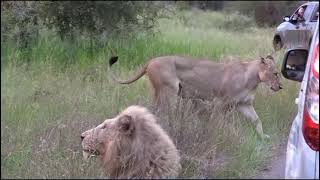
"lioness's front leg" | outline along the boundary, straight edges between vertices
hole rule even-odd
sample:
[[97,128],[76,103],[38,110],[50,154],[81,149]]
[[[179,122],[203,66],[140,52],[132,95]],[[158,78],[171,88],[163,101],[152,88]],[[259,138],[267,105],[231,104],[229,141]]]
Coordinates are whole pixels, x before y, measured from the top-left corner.
[[269,138],[270,136],[263,133],[262,123],[261,122],[252,105],[248,104],[239,104],[237,108],[246,118],[250,119],[255,126],[256,126],[256,130],[258,134],[259,134],[262,139],[265,138]]

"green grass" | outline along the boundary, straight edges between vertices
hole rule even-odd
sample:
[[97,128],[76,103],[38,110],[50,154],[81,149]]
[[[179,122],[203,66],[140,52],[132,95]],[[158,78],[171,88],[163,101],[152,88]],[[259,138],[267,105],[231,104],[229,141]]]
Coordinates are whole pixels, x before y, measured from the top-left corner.
[[[186,12],[178,14],[184,17],[185,21],[180,20],[176,17],[161,20],[159,29],[160,33],[153,36],[143,34],[127,39],[111,39],[105,47],[94,46],[94,55],[90,54],[90,46],[86,39],[80,38],[74,43],[61,41],[54,33],[44,29],[40,34],[39,40],[27,51],[23,52],[10,43],[1,45],[1,178],[96,178],[101,177],[101,171],[94,162],[85,163],[82,158],[79,136],[81,132],[98,124],[108,117],[112,117],[128,106],[134,104],[139,104],[151,107],[148,81],[143,78],[135,83],[128,86],[115,84],[108,76],[106,70],[107,60],[111,56],[110,47],[119,55],[119,63],[115,65],[121,77],[126,77],[151,57],[163,55],[177,54],[198,57],[208,57],[217,62],[229,57],[238,57],[244,60],[253,59],[272,53],[272,42],[273,28],[261,29],[255,27],[253,23],[247,28],[235,20],[237,16],[231,15],[226,21],[232,22],[234,26],[228,25],[224,20],[222,14],[211,12],[202,13],[198,12]],[[271,149],[279,144],[281,139],[286,138],[295,110],[294,99],[297,94],[298,85],[283,78],[285,88],[277,93],[272,93],[262,85],[258,90],[255,102],[255,108],[262,121],[264,130],[267,134],[271,135],[271,141],[260,141],[250,123],[236,112],[224,117],[218,111],[214,111],[202,117],[197,117],[184,106],[173,111],[169,116],[170,121],[166,118],[160,123],[173,139],[182,155],[183,170],[179,176],[184,177],[243,178],[252,176],[267,163],[273,153]],[[280,70],[283,53],[274,54]],[[211,156],[215,161],[224,163],[209,163],[206,156]],[[240,26],[240,30],[233,27]],[[23,63],[29,60],[29,64]]]

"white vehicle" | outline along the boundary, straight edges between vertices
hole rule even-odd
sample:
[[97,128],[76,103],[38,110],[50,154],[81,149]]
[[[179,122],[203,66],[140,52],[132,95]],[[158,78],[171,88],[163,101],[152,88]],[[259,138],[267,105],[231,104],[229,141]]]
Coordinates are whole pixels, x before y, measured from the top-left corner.
[[[290,16],[285,16],[282,23],[277,27],[273,39],[273,46],[275,50],[281,49],[282,47],[286,47],[287,45],[294,44],[295,47],[300,46],[309,48],[312,39],[313,33],[316,28],[317,21],[319,14],[319,1],[314,1],[305,3],[298,7],[296,11]],[[298,11],[302,8],[304,8],[303,19],[299,20],[297,18]]]
[[301,86],[299,96],[296,100],[296,104],[298,104],[298,112],[292,124],[288,140],[286,158],[285,179],[295,179],[299,178],[308,179],[319,179],[319,18],[314,32],[312,41],[309,49],[290,49],[285,55],[282,67],[282,74],[288,79],[301,82]]

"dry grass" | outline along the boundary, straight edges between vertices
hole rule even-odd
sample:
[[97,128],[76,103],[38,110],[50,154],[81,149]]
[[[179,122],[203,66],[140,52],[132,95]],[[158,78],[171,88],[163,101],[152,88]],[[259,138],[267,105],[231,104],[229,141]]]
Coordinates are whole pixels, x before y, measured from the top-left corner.
[[[60,69],[51,61],[64,61],[70,56],[62,53],[66,47],[54,38],[49,41],[44,41],[36,46],[32,51],[32,57],[36,59],[27,66],[19,66],[16,62],[23,61],[23,56],[13,48],[5,51],[1,56],[2,61],[10,62],[1,71],[1,178],[103,178],[102,172],[95,159],[88,163],[83,162],[80,144],[80,133],[99,124],[105,119],[114,116],[129,105],[139,104],[147,107],[159,117],[159,122],[174,141],[182,156],[182,171],[179,177],[190,178],[243,178],[253,176],[258,169],[267,163],[268,157],[272,156],[271,147],[277,145],[281,139],[287,135],[292,116],[296,110],[294,103],[298,87],[296,83],[284,80],[284,89],[276,93],[272,93],[263,86],[259,86],[254,106],[263,124],[264,131],[271,136],[271,141],[260,141],[250,123],[237,112],[222,113],[213,101],[211,105],[205,105],[206,109],[198,113],[189,100],[180,100],[176,108],[172,108],[169,113],[161,114],[152,107],[150,102],[151,98],[147,81],[144,77],[130,86],[122,86],[115,83],[107,76],[105,69],[106,59],[110,56],[106,50],[97,53],[96,60],[89,59],[82,49],[73,48],[75,56],[79,63],[73,66]],[[272,46],[271,42],[272,30],[252,28],[249,32],[230,32],[205,26],[206,29],[196,28],[187,28],[178,23],[174,27],[175,21],[163,22],[162,34],[153,38],[141,39],[114,44],[121,59],[119,65],[126,65],[122,70],[121,76],[128,76],[149,57],[166,54],[182,54],[201,57],[206,56],[215,60],[228,56],[238,56],[244,59],[257,57],[271,52]],[[280,66],[282,54],[278,53],[275,56]]]

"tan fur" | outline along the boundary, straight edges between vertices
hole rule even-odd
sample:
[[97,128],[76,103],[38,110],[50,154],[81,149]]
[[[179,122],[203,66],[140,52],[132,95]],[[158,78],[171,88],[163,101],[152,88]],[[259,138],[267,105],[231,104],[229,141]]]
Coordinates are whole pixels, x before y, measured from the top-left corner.
[[102,163],[107,175],[112,178],[173,178],[177,177],[181,168],[180,161],[180,155],[171,139],[163,129],[158,125],[154,116],[146,108],[139,106],[130,106],[114,118],[105,120],[104,122],[96,127],[85,132],[81,135],[83,139],[82,146],[86,153],[95,154],[101,157]]
[[227,63],[216,63],[211,60],[204,59],[202,60],[196,60],[188,57],[174,56],[167,56],[159,57],[149,60],[143,68],[139,70],[138,74],[129,80],[118,80],[114,78],[116,81],[122,84],[129,84],[137,80],[145,74],[148,76],[154,90],[154,101],[158,106],[166,102],[172,101],[178,95],[185,97],[190,97],[205,100],[210,100],[215,97],[221,98],[223,102],[235,104],[239,107],[238,110],[256,124],[256,128],[259,134],[263,137],[262,125],[252,105],[257,87],[261,82],[265,84],[275,91],[281,89],[280,75],[276,70],[274,61],[272,56],[269,55],[265,58],[260,58],[257,60],[246,62],[239,61]]

